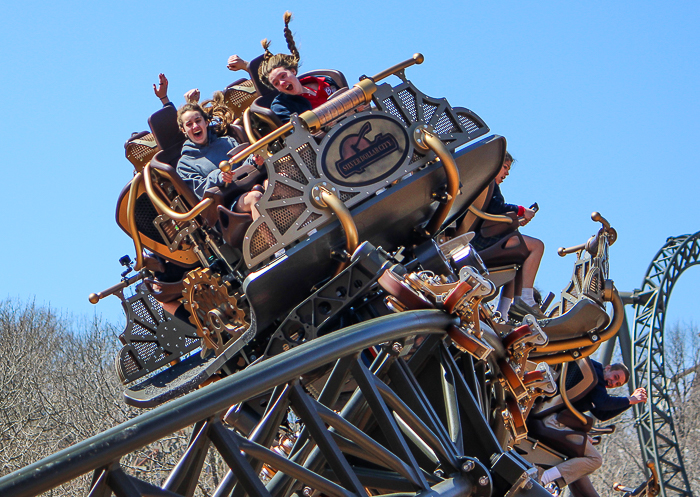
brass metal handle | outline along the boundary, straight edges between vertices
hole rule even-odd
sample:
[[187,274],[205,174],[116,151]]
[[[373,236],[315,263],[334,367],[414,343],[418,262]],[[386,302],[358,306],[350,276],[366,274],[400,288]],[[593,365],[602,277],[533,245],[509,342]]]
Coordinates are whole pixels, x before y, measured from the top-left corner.
[[255,136],[253,132],[252,124],[250,116],[250,108],[247,108],[244,112],[242,118],[245,133],[246,133],[249,143],[254,143],[256,140]]
[[97,304],[102,299],[108,296],[115,294],[139,280],[143,279],[150,275],[149,271],[143,268],[139,273],[123,280],[109,288],[100,292],[90,294],[88,298],[90,303]]
[[426,227],[426,231],[431,235],[435,234],[447,217],[452,206],[459,192],[459,172],[453,157],[442,141],[433,133],[425,127],[418,127],[414,132],[414,141],[417,147],[423,150],[432,150],[439,158],[444,168],[447,179],[447,202],[441,203]]
[[595,222],[601,222],[605,228],[605,229],[609,229],[611,228],[610,224],[600,213],[596,211],[591,214],[591,219]]
[[[249,155],[263,148],[292,130],[294,126],[290,121],[257,141],[253,143],[228,160],[232,164],[238,162],[245,158]],[[246,131],[247,135],[248,131]]]
[[568,367],[568,362],[563,364],[560,376],[560,383],[559,387],[561,396],[565,404],[570,411],[585,425],[588,421],[585,415],[580,412],[573,406],[568,397],[566,389],[566,378]]
[[350,89],[337,97],[327,101],[315,109],[304,112],[298,117],[312,133],[318,131],[325,125],[342,116],[348,112],[362,105],[369,103],[373,95],[377,89],[375,82],[371,79],[367,78],[362,80],[356,84]]
[[127,220],[128,228],[134,244],[136,256],[136,262],[135,269],[140,270],[143,266],[143,250],[139,231],[138,230],[135,218],[135,208],[137,197],[138,188],[143,178],[143,172],[139,172],[134,177],[131,184],[129,194],[127,206]]
[[[169,217],[174,220],[181,221],[188,221],[199,215],[203,211],[213,203],[213,199],[208,198],[201,201],[189,211],[185,213],[180,213],[173,210],[157,195],[153,188],[150,175],[150,163],[144,167],[143,175],[145,188],[150,199],[156,208]],[[170,174],[161,171],[166,177]]]
[[377,74],[371,78],[373,81],[377,82],[401,71],[407,68],[417,64],[422,64],[424,61],[424,56],[420,53],[416,53],[411,58],[397,64]]
[[557,250],[557,254],[562,257],[563,257],[571,253],[579,252],[580,251],[586,248],[586,243],[584,243],[571,247],[567,248],[561,247]]
[[504,215],[496,215],[487,213],[478,209],[471,205],[468,208],[471,213],[480,218],[484,220],[498,222],[509,223],[513,223],[514,219]]
[[[311,200],[312,204],[321,209],[330,209],[338,218],[345,233],[346,241],[346,250],[348,254],[352,255],[356,249],[359,243],[359,235],[351,213],[339,197],[326,187],[323,182],[314,186],[311,191]],[[337,274],[348,265],[349,260],[341,263],[335,274]]]

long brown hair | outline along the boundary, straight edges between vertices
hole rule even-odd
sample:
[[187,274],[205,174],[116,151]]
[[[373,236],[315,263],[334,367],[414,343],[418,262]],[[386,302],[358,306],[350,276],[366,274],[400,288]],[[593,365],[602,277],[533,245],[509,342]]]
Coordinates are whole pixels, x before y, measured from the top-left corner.
[[292,13],[288,11],[284,15],[284,24],[285,22],[284,35],[291,55],[279,53],[274,55],[268,50],[271,43],[267,38],[261,41],[262,46],[265,51],[264,57],[258,69],[258,75],[263,84],[270,88],[274,89],[273,85],[269,82],[269,74],[274,68],[282,67],[288,70],[292,70],[296,73],[298,71],[300,56],[289,27],[289,23],[292,18]]
[[199,112],[216,134],[218,136],[223,136],[229,133],[229,126],[234,122],[234,113],[224,104],[224,95],[221,91],[216,91],[212,98],[201,103],[187,103],[179,108],[177,114],[177,120],[178,126],[182,129],[183,126],[182,117],[186,112],[191,111]]

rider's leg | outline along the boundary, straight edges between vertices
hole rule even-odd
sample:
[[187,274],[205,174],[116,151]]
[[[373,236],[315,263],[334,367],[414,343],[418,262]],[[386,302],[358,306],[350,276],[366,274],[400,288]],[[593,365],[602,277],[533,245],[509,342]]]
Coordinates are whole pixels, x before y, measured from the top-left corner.
[[511,280],[502,287],[501,295],[498,304],[497,309],[501,314],[503,316],[507,316],[514,296],[515,281]]
[[[602,466],[602,457],[595,447],[587,439],[583,457],[572,457],[561,463],[556,466],[562,478],[567,485],[578,480],[583,477],[592,473]],[[572,433],[571,429],[560,423],[556,419],[556,414],[553,414],[543,419],[545,426],[561,431]]]
[[600,497],[587,476],[585,476],[576,481],[571,483],[568,485],[570,492],[573,497]]
[[[535,238],[524,235],[522,235],[530,254],[524,262],[520,270],[523,275],[523,285],[522,298],[524,302],[531,306],[536,305],[533,295],[533,290],[535,278],[537,273],[544,250],[544,246],[543,242]],[[506,248],[516,247],[520,241],[516,237],[512,237],[506,244]]]

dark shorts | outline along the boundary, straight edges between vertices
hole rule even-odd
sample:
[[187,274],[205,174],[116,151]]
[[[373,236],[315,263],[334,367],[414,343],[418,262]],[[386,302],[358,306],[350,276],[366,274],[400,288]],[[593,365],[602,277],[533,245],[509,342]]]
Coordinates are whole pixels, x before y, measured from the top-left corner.
[[484,250],[494,245],[505,238],[505,236],[482,237],[478,232],[475,237],[471,240],[471,244],[477,252]]

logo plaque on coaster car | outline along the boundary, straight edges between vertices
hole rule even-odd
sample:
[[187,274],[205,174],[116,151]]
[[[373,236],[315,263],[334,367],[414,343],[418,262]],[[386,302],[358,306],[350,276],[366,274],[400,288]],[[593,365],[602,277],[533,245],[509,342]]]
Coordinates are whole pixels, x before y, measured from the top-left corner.
[[376,183],[394,173],[405,161],[408,154],[409,144],[408,136],[403,126],[392,118],[384,115],[360,115],[348,124],[334,129],[327,138],[321,160],[324,174],[337,184],[347,186],[362,186]]

